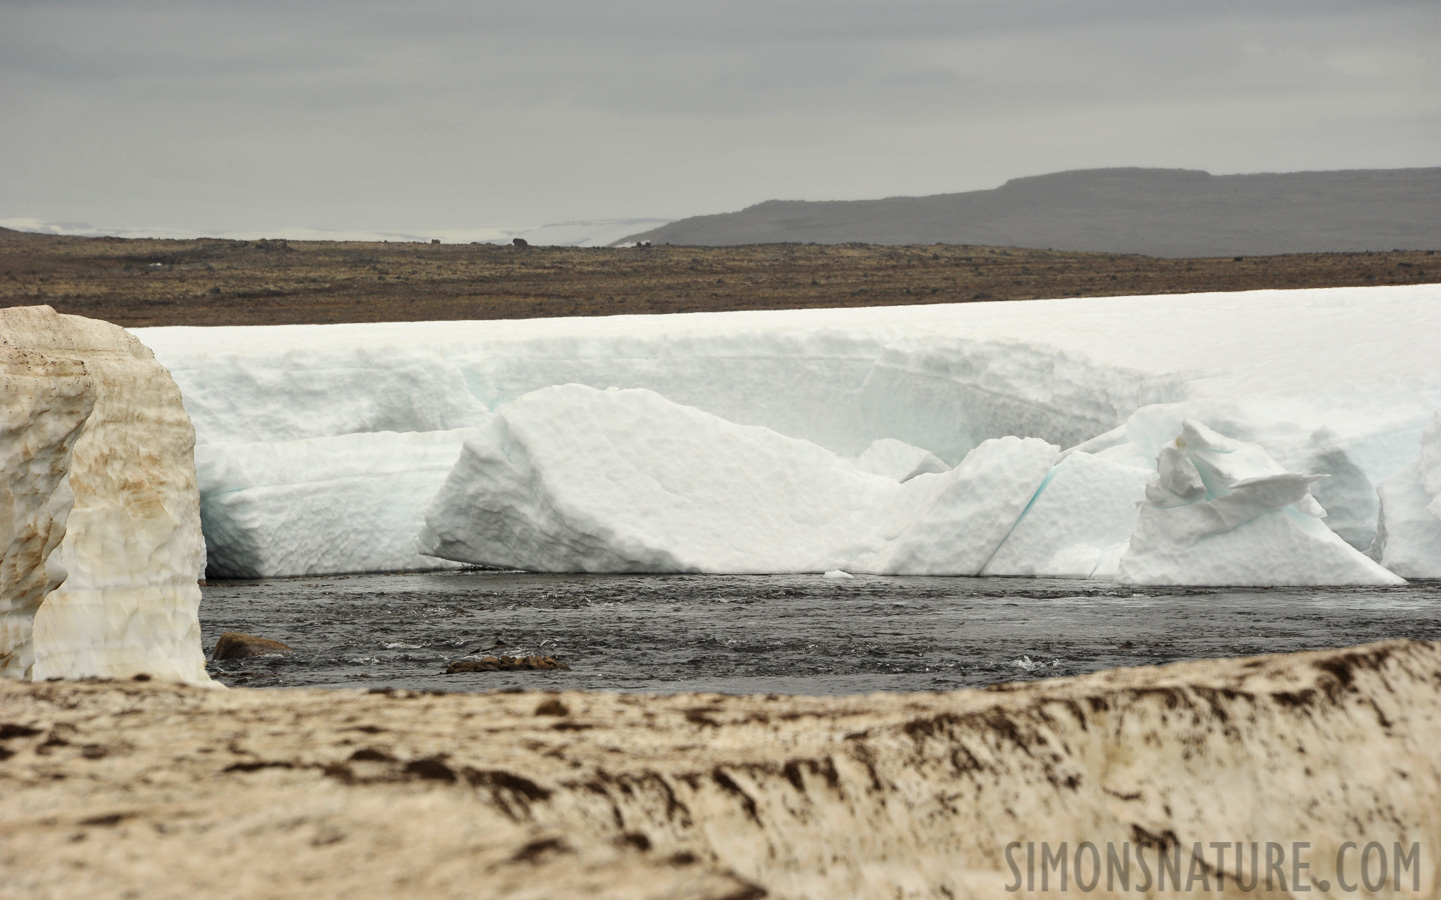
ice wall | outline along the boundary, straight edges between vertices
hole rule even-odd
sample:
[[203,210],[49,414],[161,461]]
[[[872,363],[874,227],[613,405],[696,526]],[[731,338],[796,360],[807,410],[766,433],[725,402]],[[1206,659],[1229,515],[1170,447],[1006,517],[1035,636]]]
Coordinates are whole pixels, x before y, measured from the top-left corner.
[[[182,352],[165,352],[168,342],[156,338],[175,329],[138,329],[135,334],[165,351],[164,361],[180,386],[200,444],[271,443],[355,433],[442,431],[483,424],[488,410],[471,394],[461,368],[427,347],[428,341],[350,342],[324,329],[349,326],[314,326],[316,339],[296,347],[281,339],[273,347],[263,340],[258,346],[247,340],[257,332],[276,333],[276,328],[182,329],[185,334],[200,339]],[[379,334],[385,334],[393,325],[374,326]]]
[[1375,542],[1370,551],[1385,567],[1407,578],[1441,579],[1441,411],[1437,412],[1423,436],[1421,451],[1415,460],[1379,485],[1381,514]]
[[[1329,474],[1311,490],[1328,515],[1321,522],[1357,550],[1375,542],[1379,507],[1376,485],[1416,458],[1422,429],[1441,402],[1441,368],[1434,366],[1434,342],[1441,333],[1441,286],[1425,285],[878,308],[503,321],[207,329],[168,328],[137,331],[176,375],[197,428],[203,454],[233,452],[215,449],[388,431],[424,433],[476,426],[535,391],[559,385],[645,389],[733,424],[763,426],[785,437],[808,441],[870,471],[903,477],[956,465],[984,441],[1008,436],[1030,437],[1132,468],[1155,468],[1156,455],[1187,417],[1262,447],[1288,471]],[[1122,504],[1080,526],[1037,572],[1113,572],[1120,548],[1111,541],[1130,513]],[[248,491],[238,516],[254,523],[315,520],[344,494],[296,491]],[[222,572],[265,574],[360,570],[372,565],[365,554],[299,555],[280,565],[240,540]],[[1066,504],[1066,476],[1016,542]],[[888,441],[913,447],[920,469],[881,455]],[[405,517],[391,517],[394,530],[376,541],[397,548],[414,536],[400,533]],[[1011,556],[995,561],[992,571],[1020,573],[1029,568]],[[201,476],[207,512],[219,509],[216,489]],[[1118,479],[1113,500],[1135,493]],[[407,478],[418,487],[426,477],[419,469]]]
[[1144,405],[1201,399],[1235,404],[1256,423],[1290,423],[1309,432],[1328,426],[1344,445],[1362,448],[1356,461],[1374,483],[1416,456],[1420,430],[1441,405],[1441,371],[1434,364],[1434,345],[1441,328],[1441,285],[1422,285],[914,306],[529,320],[136,330],[179,382],[202,444],[285,440],[359,431],[438,430],[469,426],[477,404],[493,411],[534,390],[558,384],[647,389],[739,424],[758,424],[854,458],[879,438],[895,438],[930,451],[953,465],[984,439],[1033,435],[1065,448],[1110,430]]
[[415,542],[425,509],[457,461],[467,429],[441,431],[360,433],[282,442],[203,445],[196,450],[196,471],[202,484],[201,517],[208,553],[207,573],[213,578],[258,578],[358,572],[384,572],[456,567],[460,564],[418,555]]
[[58,315],[48,307],[0,309],[0,340],[7,405],[2,433],[5,491],[13,499],[0,522],[10,539],[0,576],[6,589],[0,657],[8,657],[5,672],[31,678],[124,677],[139,674],[195,683],[208,683],[198,630],[199,580],[204,558],[193,457],[194,433],[173,380],[141,343],[119,327],[80,317]]

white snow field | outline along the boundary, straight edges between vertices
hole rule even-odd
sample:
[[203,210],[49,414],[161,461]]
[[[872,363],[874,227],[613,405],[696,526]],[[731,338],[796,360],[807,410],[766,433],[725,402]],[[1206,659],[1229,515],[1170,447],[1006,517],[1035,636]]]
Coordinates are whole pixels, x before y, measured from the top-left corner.
[[[1104,577],[1142,570],[1119,566],[1159,454],[1190,420],[1225,437],[1258,445],[1282,472],[1333,476],[1307,485],[1328,515],[1316,523],[1354,551],[1370,550],[1384,562],[1376,486],[1419,459],[1422,432],[1441,403],[1441,285],[871,308],[496,321],[135,330],[176,378],[198,433],[199,460],[250,459],[223,488],[203,461],[200,478],[213,571],[274,575],[438,566],[413,555],[415,513],[431,502],[441,463],[380,433],[475,430],[433,506],[424,549],[459,560],[549,570],[939,572]],[[269,476],[290,441],[343,436],[292,474]],[[265,532],[313,533],[336,521],[353,523],[338,546],[259,538]],[[354,454],[391,458],[362,491],[346,489]],[[1174,572],[1199,584],[1243,570],[1187,565]],[[232,523],[247,519],[245,541],[208,522],[224,506]],[[1397,559],[1407,551],[1395,504],[1386,539]],[[1327,578],[1378,577],[1352,560]],[[388,495],[398,503],[395,515],[373,515]]]

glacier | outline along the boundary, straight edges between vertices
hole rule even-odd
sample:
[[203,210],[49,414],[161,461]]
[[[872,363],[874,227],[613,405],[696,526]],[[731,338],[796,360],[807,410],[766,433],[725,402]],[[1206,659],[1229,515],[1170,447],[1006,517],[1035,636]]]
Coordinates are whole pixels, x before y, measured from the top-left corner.
[[39,307],[0,308],[0,385],[7,401],[0,422],[0,481],[10,503],[0,503],[0,534],[4,540],[0,586],[0,674],[31,679],[146,676],[208,685],[198,619],[204,553],[193,452],[195,436],[175,383],[140,342],[117,326]]
[[[582,502],[597,487],[554,478],[554,461],[568,454],[599,477],[616,470],[638,479],[643,465],[692,468],[696,516],[705,514],[700,498],[732,503],[705,475],[721,478],[735,463],[706,441],[692,441],[683,460],[647,451],[606,471],[561,444],[578,395],[552,388],[641,390],[729,425],[767,429],[773,436],[723,443],[726,448],[790,447],[796,460],[761,457],[774,472],[813,465],[807,502],[839,510],[843,498],[870,511],[889,507],[870,498],[909,486],[916,504],[932,502],[926,492],[989,440],[1029,438],[1057,448],[1051,470],[998,534],[944,562],[928,557],[918,530],[904,552],[896,528],[920,528],[920,509],[861,525],[849,538],[790,545],[795,557],[762,546],[747,560],[737,547],[727,558],[736,571],[937,571],[1115,577],[1139,508],[1144,479],[1158,477],[1157,457],[1188,419],[1261,448],[1287,472],[1332,476],[1309,485],[1310,495],[1328,514],[1316,522],[1358,552],[1377,544],[1385,482],[1418,458],[1424,428],[1441,404],[1441,368],[1433,364],[1441,327],[1441,286],[1424,285],[920,306],[530,320],[135,330],[179,383],[198,434],[202,500],[208,517],[237,532],[208,525],[213,572],[264,575],[421,568],[448,564],[415,553],[417,511],[451,491],[482,501],[482,481],[497,490],[534,486],[501,513],[534,538],[514,538],[518,560],[548,538],[575,564],[711,570],[718,560],[680,553],[668,563],[658,544],[610,545],[583,531],[590,525],[547,504]],[[344,502],[346,476],[255,474],[253,483],[211,481],[207,459],[273,453],[294,442],[346,437],[325,450],[340,473],[365,441],[394,458],[356,509],[376,508],[387,477],[405,488],[405,514],[357,517],[344,549],[300,546],[284,560],[258,538],[265,522],[321,523],[320,510]],[[425,548],[472,560],[490,539],[454,530],[467,515],[452,502],[424,538]],[[433,458],[406,450],[384,435],[470,431],[447,479]],[[558,422],[544,441],[539,436],[546,402]],[[498,459],[523,444],[539,456]],[[805,519],[797,508],[776,521]],[[533,557],[527,567],[560,565]]]

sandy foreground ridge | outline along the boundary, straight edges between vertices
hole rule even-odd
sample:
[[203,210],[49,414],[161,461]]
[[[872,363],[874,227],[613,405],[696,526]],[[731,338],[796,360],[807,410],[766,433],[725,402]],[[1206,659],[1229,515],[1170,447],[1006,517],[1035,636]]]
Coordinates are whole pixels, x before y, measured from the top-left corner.
[[[1293,889],[1293,842],[1305,842],[1311,897],[1325,880],[1339,896],[1334,860],[1345,842],[1376,843],[1386,851],[1387,884],[1406,896],[1437,896],[1441,886],[1441,643],[1393,641],[1344,650],[1193,662],[944,694],[837,697],[553,693],[439,694],[302,690],[218,690],[139,681],[0,682],[0,897],[410,897],[812,898],[1009,896],[1018,879],[1005,858],[1007,844],[1124,846],[1177,859],[1184,890],[1161,895],[1243,895],[1250,863],[1228,852],[1217,866],[1213,841],[1283,845],[1287,886]],[[1399,885],[1390,881],[1399,847],[1406,858]],[[1355,868],[1339,875],[1365,892]],[[1025,878],[1025,850],[1011,856]]]

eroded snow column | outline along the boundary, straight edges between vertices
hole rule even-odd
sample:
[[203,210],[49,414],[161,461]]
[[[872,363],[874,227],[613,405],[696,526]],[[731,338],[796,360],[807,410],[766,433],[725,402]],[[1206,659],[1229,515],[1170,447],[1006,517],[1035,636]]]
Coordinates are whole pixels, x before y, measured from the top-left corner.
[[[11,498],[26,497],[25,503],[12,502],[3,583],[12,621],[24,620],[21,608],[34,609],[31,640],[4,651],[31,660],[30,678],[123,677],[141,674],[194,683],[209,683],[200,642],[198,612],[204,551],[193,459],[194,432],[173,379],[144,346],[119,327],[81,317],[59,315],[47,306],[0,310],[0,343],[12,364],[4,387],[16,392],[7,406],[5,482]],[[32,366],[18,376],[12,361],[29,358]]]
[[1227,437],[1196,421],[1184,420],[1180,435],[1159,452],[1157,479],[1149,485],[1128,549],[1120,559],[1116,580],[1136,584],[1209,585],[1381,585],[1405,583],[1361,553],[1321,523],[1326,513],[1311,495],[1310,487],[1328,476],[1288,472],[1259,446]]
[[[73,499],[66,476],[71,466],[73,447],[92,411],[96,395],[81,360],[48,356],[30,348],[16,346],[8,329],[0,330],[0,477],[0,638],[0,675],[27,678],[34,663],[33,619],[43,599],[60,585],[66,574],[54,552],[61,542]],[[0,328],[16,317],[13,310],[0,311]]]

